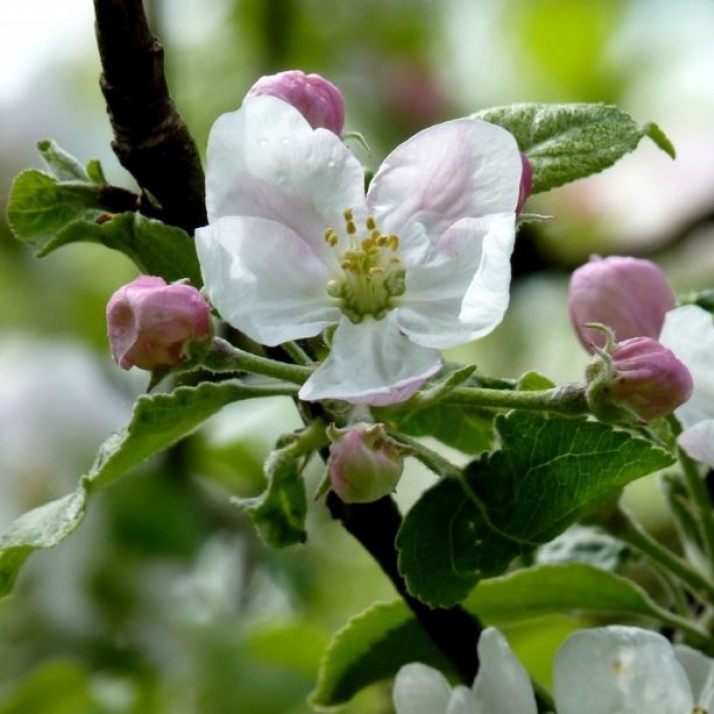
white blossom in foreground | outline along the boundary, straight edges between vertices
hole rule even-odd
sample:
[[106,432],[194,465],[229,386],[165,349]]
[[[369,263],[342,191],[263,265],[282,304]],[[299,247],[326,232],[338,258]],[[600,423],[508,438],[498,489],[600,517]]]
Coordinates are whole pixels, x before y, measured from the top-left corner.
[[[634,627],[612,626],[578,631],[569,636],[557,653],[554,664],[554,698],[557,714],[703,714],[714,711],[714,661],[688,646],[672,645],[667,639],[654,632]],[[397,674],[393,694],[397,714],[536,714],[536,704],[528,674],[510,649],[503,635],[492,627],[482,633],[478,646],[480,669],[471,689],[461,685],[452,689],[442,673],[425,665],[416,663],[403,666]]]
[[613,626],[576,632],[567,639],[556,656],[554,668],[554,695],[558,714],[699,714],[714,711],[714,662],[697,651],[683,646],[672,647],[668,640],[654,632],[632,627]]
[[488,628],[483,631],[478,644],[480,668],[472,687],[468,688],[462,685],[452,689],[444,676],[436,670],[423,664],[415,663],[403,666],[398,673],[394,684],[393,697],[397,714],[536,714],[537,710],[533,692],[528,674],[510,649],[504,636],[495,628]]
[[441,366],[440,351],[486,335],[499,324],[508,305],[511,255],[515,236],[515,215],[523,165],[514,137],[499,127],[472,119],[453,120],[424,130],[394,150],[376,174],[365,197],[363,168],[333,132],[311,127],[296,109],[273,96],[246,99],[239,111],[221,116],[210,131],[207,160],[207,202],[209,225],[196,231],[196,242],[207,294],[224,319],[253,339],[267,345],[316,336],[329,327],[330,355],[299,391],[304,400],[337,399],[376,405],[398,402],[407,398]]
[[678,440],[681,447],[691,456],[714,468],[714,323],[711,313],[695,305],[685,305],[667,313],[659,341],[669,348],[688,367],[693,379],[693,390],[691,398],[674,412],[685,429]]

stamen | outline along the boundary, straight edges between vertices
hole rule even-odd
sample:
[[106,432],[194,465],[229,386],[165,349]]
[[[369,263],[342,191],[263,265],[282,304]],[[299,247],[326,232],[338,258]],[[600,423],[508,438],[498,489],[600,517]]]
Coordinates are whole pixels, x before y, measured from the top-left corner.
[[344,231],[339,233],[332,228],[328,228],[324,235],[326,243],[332,247],[337,247],[346,234],[349,238],[349,248],[338,251],[342,275],[337,279],[330,280],[326,287],[327,295],[339,301],[341,312],[354,323],[360,323],[367,314],[378,320],[383,318],[394,306],[392,300],[404,294],[406,289],[405,270],[401,267],[398,252],[400,241],[396,234],[380,233],[374,216],[368,215],[358,232],[353,209],[347,207],[343,212],[345,224]]
[[325,229],[324,238],[326,243],[332,247],[335,247],[339,241],[339,237],[335,230],[331,228]]

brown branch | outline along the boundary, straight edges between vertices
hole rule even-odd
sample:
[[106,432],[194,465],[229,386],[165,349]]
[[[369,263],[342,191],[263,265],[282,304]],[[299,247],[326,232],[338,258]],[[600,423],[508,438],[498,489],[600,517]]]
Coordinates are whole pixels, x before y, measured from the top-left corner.
[[333,518],[340,520],[344,527],[374,558],[388,577],[434,643],[450,662],[463,682],[470,687],[478,670],[479,665],[476,647],[482,628],[480,622],[461,607],[453,607],[446,609],[432,609],[408,593],[405,582],[398,570],[395,541],[402,519],[394,500],[389,496],[369,504],[345,504],[331,491],[327,498],[327,505]]
[[169,95],[163,64],[163,46],[151,33],[141,0],[94,0],[97,39],[103,72],[100,81],[114,135],[113,148],[120,162],[134,177],[144,192],[141,211],[192,233],[194,229],[207,223],[204,199],[204,175],[197,147]]

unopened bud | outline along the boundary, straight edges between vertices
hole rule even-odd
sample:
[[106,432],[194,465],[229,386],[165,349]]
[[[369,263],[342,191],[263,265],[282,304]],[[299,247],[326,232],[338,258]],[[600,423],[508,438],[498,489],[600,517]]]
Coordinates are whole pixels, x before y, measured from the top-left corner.
[[693,381],[688,369],[671,351],[652,338],[646,337],[636,337],[621,342],[608,345],[605,351],[598,350],[598,354],[586,372],[588,384],[587,398],[594,415],[605,422],[623,422],[632,421],[632,415],[640,422],[649,422],[669,414],[690,398],[693,387]]
[[268,95],[276,97],[295,107],[304,117],[313,128],[325,128],[340,136],[344,128],[345,110],[344,101],[341,91],[333,84],[318,74],[307,74],[297,69],[263,77],[256,82],[247,93],[246,98]]
[[333,427],[327,432],[333,442],[330,446],[330,454],[328,468],[332,489],[345,503],[368,503],[379,499],[393,492],[403,471],[403,457],[387,438],[382,424],[372,424],[360,423],[342,430]]
[[187,358],[192,343],[206,341],[211,338],[212,326],[209,305],[197,289],[186,284],[168,284],[160,277],[140,276],[114,293],[106,307],[108,334],[113,357],[124,370],[135,366],[147,370],[178,364]]
[[654,263],[644,259],[614,256],[603,259],[595,257],[574,272],[570,281],[569,296],[569,311],[572,323],[579,339],[586,349],[591,352],[605,344],[604,333],[586,327],[586,323],[600,323],[609,327],[615,334],[616,340],[621,341],[640,336],[658,338],[667,311],[675,307],[675,297],[665,273]]
[[528,158],[521,152],[522,168],[522,173],[519,191],[519,196],[515,214],[520,214],[522,211],[525,204],[531,193],[533,180],[533,171],[532,166]]

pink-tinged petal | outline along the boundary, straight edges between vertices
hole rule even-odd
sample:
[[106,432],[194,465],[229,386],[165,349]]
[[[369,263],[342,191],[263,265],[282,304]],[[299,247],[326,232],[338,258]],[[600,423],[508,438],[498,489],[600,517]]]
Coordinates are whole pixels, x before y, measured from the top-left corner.
[[707,465],[711,468],[714,468],[714,420],[710,419],[696,423],[692,426],[685,429],[680,435],[677,440],[680,447],[691,457]]
[[484,216],[497,213],[514,213],[518,201],[523,167],[521,157],[514,136],[500,127],[474,119],[457,119],[425,129],[395,149],[386,159],[372,181],[368,194],[368,204],[382,231],[399,235],[407,255],[412,242],[425,234],[434,242],[453,224],[464,218]]
[[[398,320],[400,327],[415,343],[428,347],[446,349],[473,340],[490,332],[501,320],[508,304],[508,293],[510,282],[510,259],[515,233],[515,215],[463,219],[446,231],[421,264],[413,267],[407,273],[407,291],[399,303]],[[464,313],[465,295],[470,312]]]
[[267,218],[286,225],[310,244],[315,252],[334,253],[324,243],[325,230],[331,227],[339,232],[344,227],[343,210],[351,207],[357,215],[363,212],[365,203],[363,170],[359,163],[335,134],[325,129],[313,130],[301,114],[292,106],[272,96],[261,96],[245,100],[239,111],[222,115],[214,124],[209,137],[207,156],[206,199],[210,223],[224,216],[253,216]]
[[558,714],[603,714],[608,711],[623,714],[641,714],[649,712],[660,714],[682,714],[692,711],[693,700],[690,686],[684,671],[676,659],[670,643],[659,634],[633,627],[614,626],[589,630],[580,630],[569,637],[556,655],[554,669],[554,693]]
[[686,428],[703,420],[714,418],[714,324],[711,313],[695,305],[687,305],[669,311],[666,315],[659,341],[673,352],[677,358],[684,363],[692,375],[694,386],[692,395],[688,402],[676,410],[675,414]]
[[375,406],[396,403],[408,399],[426,379],[438,371],[441,365],[440,351],[416,346],[398,329],[394,310],[380,321],[366,316],[360,324],[354,324],[343,316],[334,335],[332,348],[327,359],[301,388],[299,395],[302,400],[340,399],[353,403],[371,404]]
[[511,276],[511,268],[510,259],[513,251],[515,239],[514,214],[491,216],[487,234],[483,239],[481,258],[478,269],[464,296],[460,318],[463,323],[471,327],[478,338],[492,332],[501,322],[509,303],[509,292]]
[[227,217],[196,231],[196,244],[206,289],[211,301],[226,321],[261,344],[274,345],[290,340],[313,336],[340,319],[341,312],[324,290],[328,280],[326,267],[302,239],[285,226],[261,218]]
[[537,708],[529,675],[510,648],[506,639],[499,631],[492,627],[485,629],[479,640],[478,651],[481,666],[473,686],[474,699],[479,705],[471,711],[493,714],[537,714]]
[[420,663],[412,663],[402,667],[397,674],[394,685],[393,696],[396,714],[445,714],[451,693],[451,688],[447,680],[439,671]]

